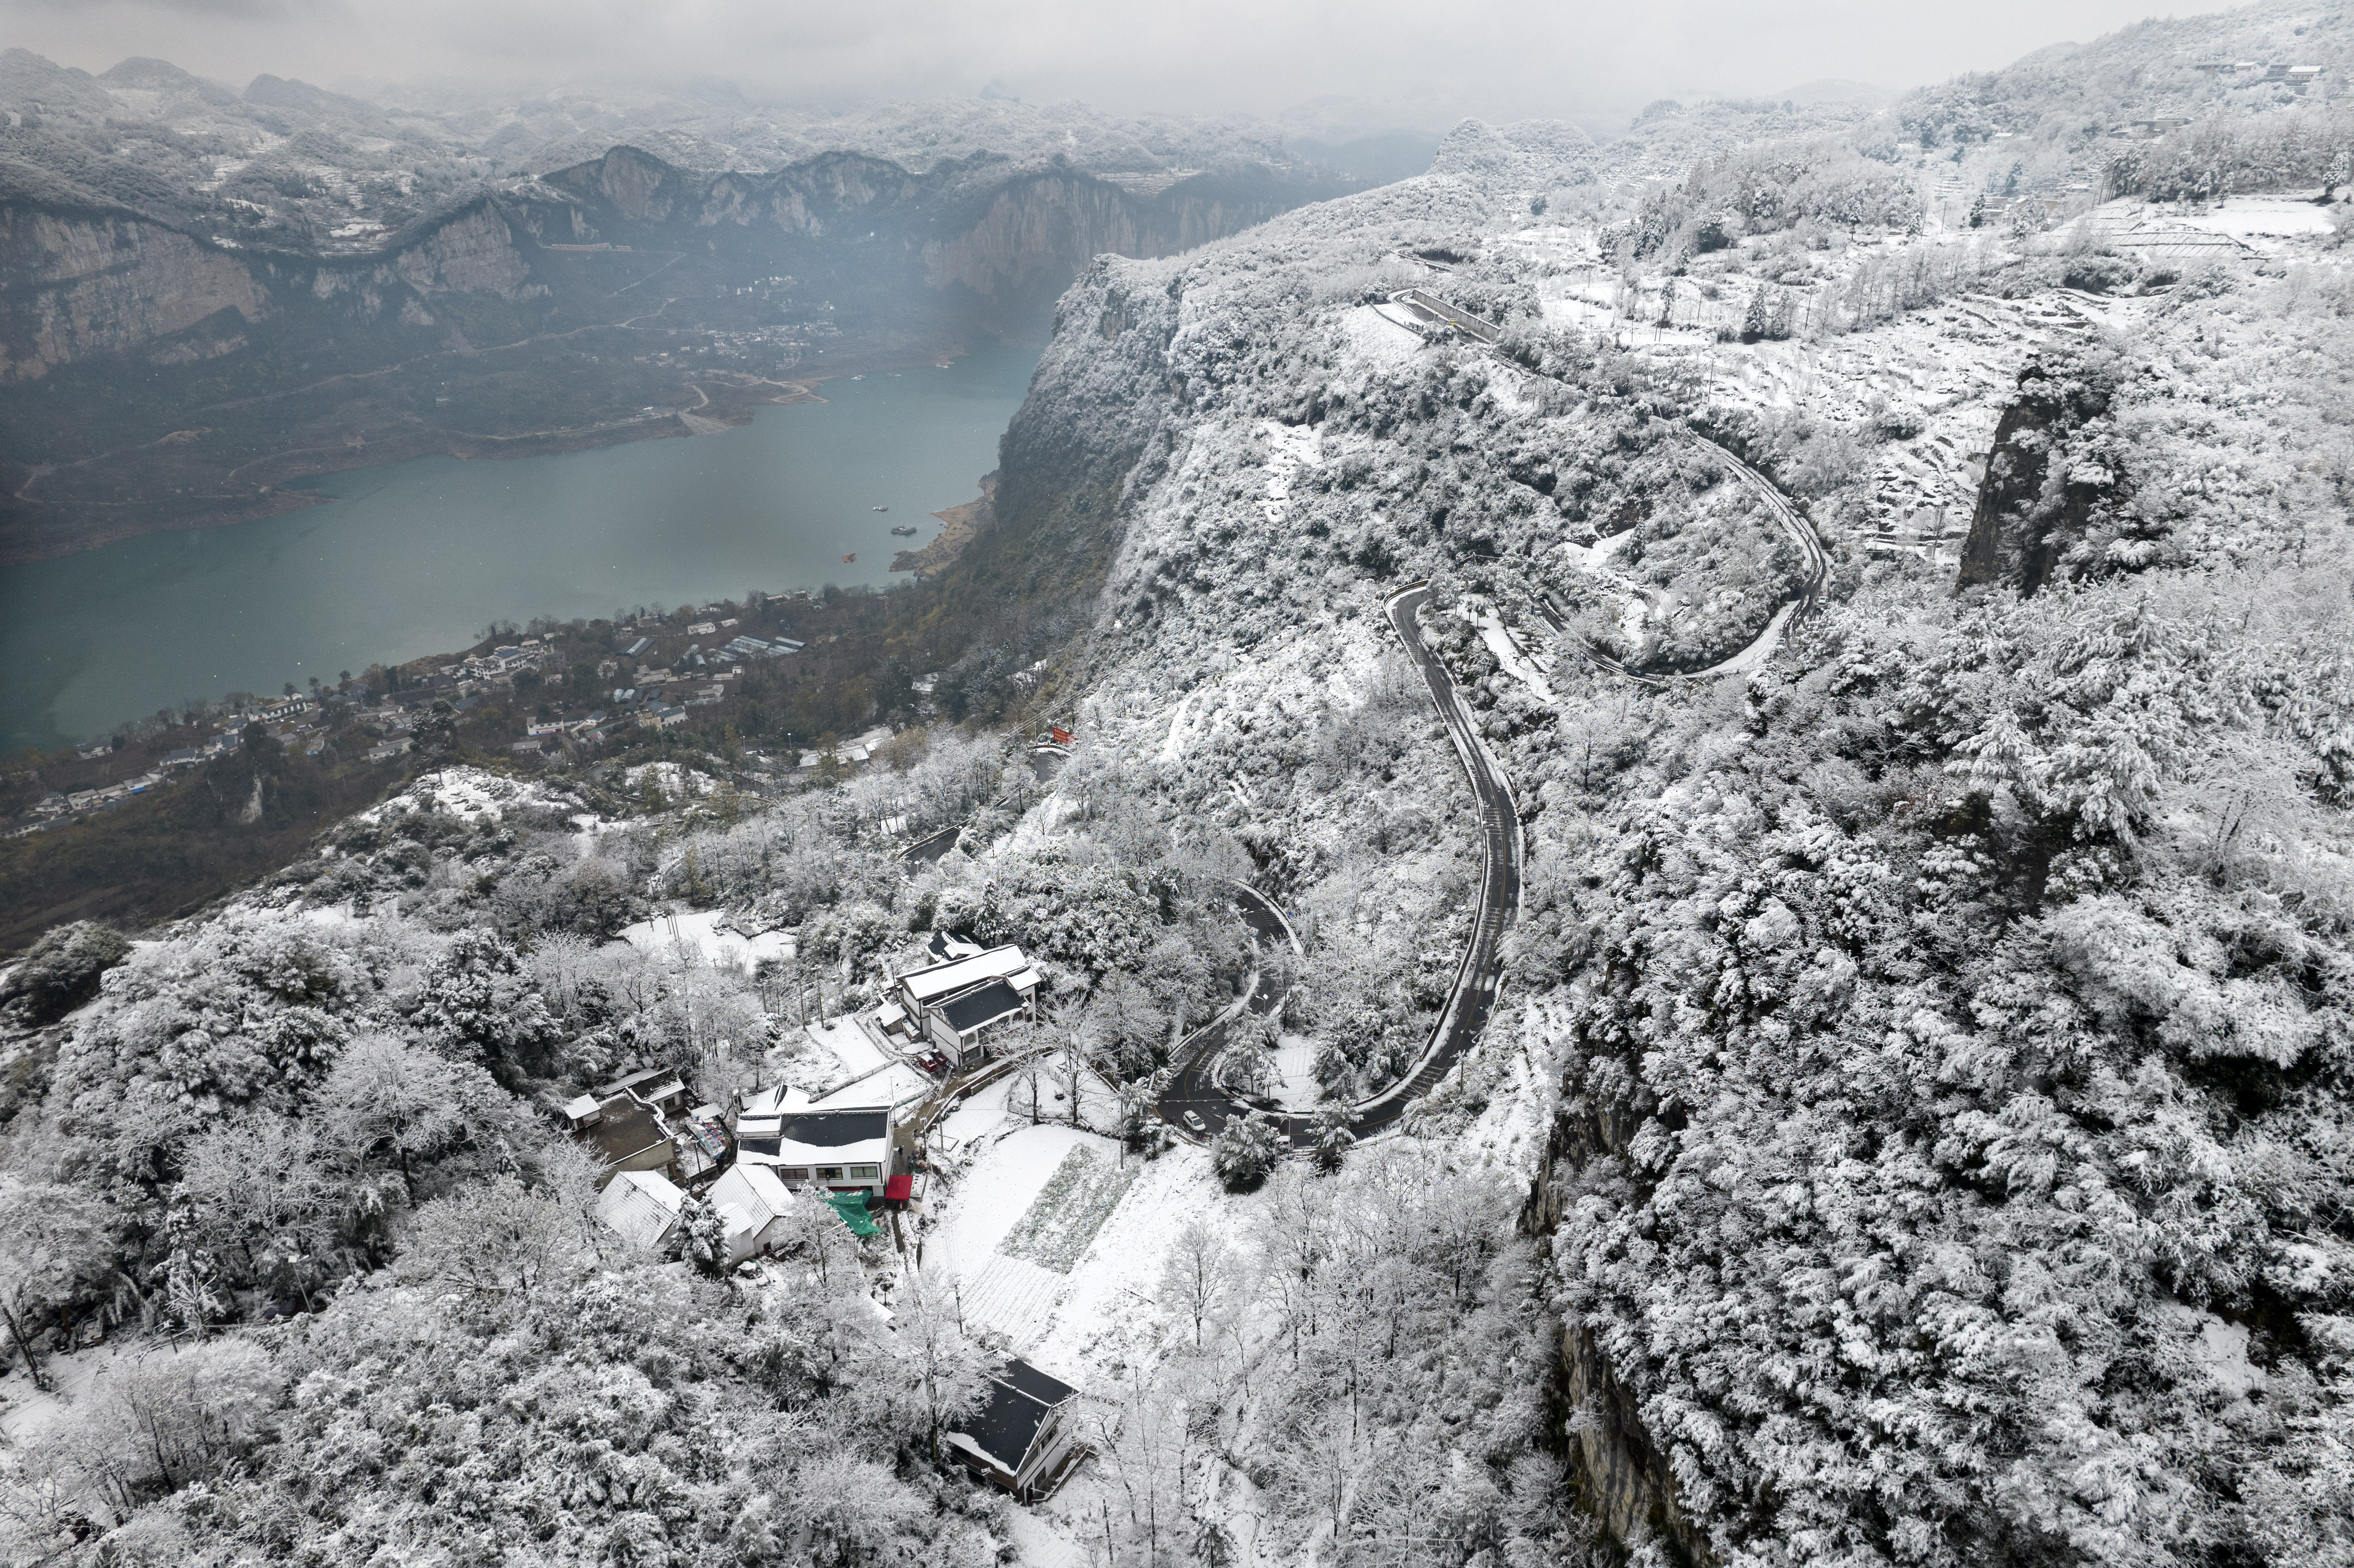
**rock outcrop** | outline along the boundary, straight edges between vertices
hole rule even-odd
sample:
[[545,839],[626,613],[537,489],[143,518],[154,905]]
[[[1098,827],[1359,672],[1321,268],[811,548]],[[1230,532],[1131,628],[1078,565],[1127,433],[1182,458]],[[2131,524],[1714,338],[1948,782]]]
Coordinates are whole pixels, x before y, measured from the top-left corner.
[[2031,361],[2019,374],[2019,396],[1998,424],[1960,564],[1957,586],[2004,585],[2031,595],[2057,576],[2088,576],[2114,564],[2105,546],[2135,525],[2123,513],[2122,461],[2110,413],[2118,369],[2115,355],[2098,349],[2083,353],[2062,352]]
[[[207,357],[242,346],[245,338],[234,327],[222,331],[224,312],[249,325],[271,313],[270,289],[243,260],[181,232],[130,215],[48,210],[0,205],[0,283],[7,291],[0,318],[0,382],[36,379],[63,363],[166,344],[177,358]],[[181,338],[202,324],[205,351],[196,352]]]

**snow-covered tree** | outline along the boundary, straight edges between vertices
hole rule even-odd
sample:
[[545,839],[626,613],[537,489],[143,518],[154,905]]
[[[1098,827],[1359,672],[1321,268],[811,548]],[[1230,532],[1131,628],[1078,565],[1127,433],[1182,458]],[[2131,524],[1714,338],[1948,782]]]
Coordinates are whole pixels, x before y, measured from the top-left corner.
[[1317,1167],[1330,1173],[1340,1168],[1347,1150],[1356,1140],[1352,1128],[1360,1117],[1347,1105],[1329,1104],[1318,1107],[1312,1118],[1311,1144]]
[[1222,1181],[1232,1191],[1243,1191],[1257,1187],[1283,1151],[1283,1137],[1262,1112],[1255,1110],[1229,1118],[1211,1145],[1211,1163]]
[[83,1303],[111,1268],[110,1218],[104,1206],[80,1189],[64,1184],[26,1181],[16,1174],[0,1172],[0,1314],[5,1314],[9,1338],[37,1388],[50,1387],[37,1351],[37,1338],[71,1308]]

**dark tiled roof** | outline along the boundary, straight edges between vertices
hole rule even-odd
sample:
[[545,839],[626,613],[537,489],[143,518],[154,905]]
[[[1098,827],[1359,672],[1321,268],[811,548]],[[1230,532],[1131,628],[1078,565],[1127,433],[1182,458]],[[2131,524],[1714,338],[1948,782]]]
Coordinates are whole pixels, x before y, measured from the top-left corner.
[[602,1120],[584,1132],[608,1164],[621,1160],[667,1140],[667,1136],[653,1111],[626,1097],[602,1105]]
[[1032,1397],[1049,1405],[1056,1404],[1076,1395],[1077,1390],[1018,1358],[1009,1358],[998,1375]]
[[1018,1472],[1035,1441],[1040,1428],[1055,1407],[1076,1395],[1076,1390],[1018,1359],[1008,1359],[1001,1372],[990,1382],[988,1402],[980,1411],[955,1428],[1008,1472]]
[[941,1015],[959,1033],[967,1033],[1019,1011],[1023,1005],[1019,991],[1002,979],[990,980],[952,997],[938,1008]]
[[885,1137],[888,1131],[889,1113],[885,1108],[824,1112],[812,1111],[786,1115],[781,1118],[779,1130],[785,1139],[809,1146],[832,1148]]

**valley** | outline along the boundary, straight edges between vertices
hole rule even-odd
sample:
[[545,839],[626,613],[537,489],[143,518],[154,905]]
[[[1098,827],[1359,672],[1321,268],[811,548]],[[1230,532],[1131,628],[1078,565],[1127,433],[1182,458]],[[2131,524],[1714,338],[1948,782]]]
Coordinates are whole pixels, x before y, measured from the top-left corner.
[[[381,129],[382,111],[357,101],[262,81],[250,103],[154,62],[131,62],[120,81],[99,81],[15,50],[0,65],[0,103],[18,106],[0,135],[0,563],[51,557],[109,540],[274,514],[305,504],[304,477],[427,456],[508,457],[693,433],[744,422],[757,407],[804,397],[810,379],[932,364],[988,344],[1038,341],[1072,272],[1097,252],[1156,255],[1201,243],[1360,183],[1242,128],[1204,123],[1147,149],[1117,122],[1087,121],[1085,144],[1009,111],[946,146],[917,126],[841,126],[842,144],[775,163],[677,165],[642,147],[610,141],[582,160],[458,176],[468,131],[425,115],[407,131],[412,169],[390,181],[360,177],[355,128]],[[262,202],[236,195],[176,149],[190,135],[292,159]],[[438,197],[414,196],[428,167],[445,171]]]
[[464,645],[489,624],[611,618],[619,607],[889,583],[889,523],[962,503],[997,461],[997,437],[1023,396],[1034,355],[992,345],[951,363],[820,382],[796,405],[763,409],[755,422],[684,440],[550,456],[461,461],[443,457],[349,471],[302,487],[303,510],[239,524],[137,538],[10,568],[0,585],[0,647],[18,674],[0,702],[0,740],[11,753],[89,740],[165,707],[385,665]]
[[[93,435],[113,419],[196,481],[336,499],[215,529],[155,529],[27,564],[15,665],[66,673],[30,730],[156,655],[330,659],[335,676],[164,708],[101,747],[30,752],[0,775],[0,1555],[66,1568],[270,1561],[986,1568],[2306,1568],[2354,1543],[2354,1222],[2344,1134],[2354,1075],[2354,26],[2318,0],[2269,1],[2047,47],[1915,90],[1657,101],[1601,135],[1558,119],[1458,119],[1423,171],[1379,183],[1299,157],[1266,125],[976,101],[786,115],[700,89],[467,107],[457,89],[215,87],[140,60],[89,79],[0,56],[0,83],[38,78],[26,253],[108,259],[13,293],[5,399],[64,387]],[[112,457],[9,479],[67,533],[164,471]],[[313,449],[411,417],[413,454],[303,475]],[[343,637],[430,654],[345,670]]]

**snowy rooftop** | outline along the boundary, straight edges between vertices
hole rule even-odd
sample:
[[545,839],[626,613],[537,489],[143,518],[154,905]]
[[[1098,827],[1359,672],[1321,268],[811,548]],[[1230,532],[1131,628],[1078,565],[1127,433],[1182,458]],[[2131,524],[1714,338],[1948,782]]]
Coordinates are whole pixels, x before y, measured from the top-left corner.
[[892,1113],[889,1106],[854,1106],[741,1116],[737,1129],[740,1163],[779,1166],[884,1164],[888,1159]]
[[617,1174],[599,1195],[599,1217],[631,1245],[650,1249],[659,1246],[675,1223],[685,1198],[684,1192],[665,1177],[649,1171],[626,1171]]
[[1036,988],[1037,975],[1017,946],[1006,945],[914,970],[899,977],[899,983],[918,1005],[928,1004],[989,980],[1004,979],[1024,991]]
[[1055,1408],[1076,1396],[1076,1390],[1017,1358],[1011,1358],[990,1382],[988,1403],[950,1435],[950,1443],[971,1450],[1010,1471],[1018,1471],[1028,1456],[1041,1428]]
[[738,1256],[752,1250],[758,1237],[773,1222],[791,1211],[792,1195],[769,1166],[741,1163],[730,1166],[711,1187],[707,1197],[726,1220],[731,1254]]

